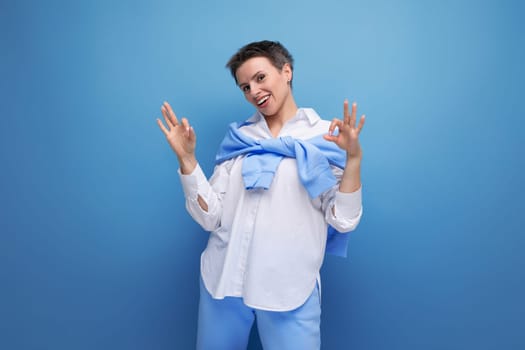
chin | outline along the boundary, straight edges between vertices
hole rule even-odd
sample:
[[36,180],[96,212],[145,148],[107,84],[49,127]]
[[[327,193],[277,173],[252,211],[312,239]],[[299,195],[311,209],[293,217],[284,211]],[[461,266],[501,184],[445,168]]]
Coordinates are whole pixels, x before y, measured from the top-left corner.
[[266,117],[270,117],[275,116],[278,112],[279,109],[269,107],[271,108],[267,108],[259,109],[257,110]]
[[273,111],[267,111],[259,110],[259,111],[263,116],[267,118],[271,118],[275,116],[277,114]]

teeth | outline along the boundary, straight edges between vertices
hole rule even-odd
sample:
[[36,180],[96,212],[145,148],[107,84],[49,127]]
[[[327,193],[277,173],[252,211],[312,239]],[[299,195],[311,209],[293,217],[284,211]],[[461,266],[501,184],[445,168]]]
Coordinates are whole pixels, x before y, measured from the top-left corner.
[[260,105],[264,103],[269,97],[270,96],[267,96],[263,98],[256,103],[259,105]]

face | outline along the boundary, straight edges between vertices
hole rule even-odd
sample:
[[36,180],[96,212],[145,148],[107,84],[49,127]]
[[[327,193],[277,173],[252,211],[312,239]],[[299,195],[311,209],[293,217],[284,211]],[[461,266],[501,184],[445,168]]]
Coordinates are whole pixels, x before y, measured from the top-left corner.
[[289,65],[285,64],[281,70],[277,69],[267,57],[255,57],[246,61],[237,69],[236,74],[237,82],[247,101],[254,106],[265,116],[270,117],[279,114],[291,99],[291,90],[289,82],[292,78],[292,72]]

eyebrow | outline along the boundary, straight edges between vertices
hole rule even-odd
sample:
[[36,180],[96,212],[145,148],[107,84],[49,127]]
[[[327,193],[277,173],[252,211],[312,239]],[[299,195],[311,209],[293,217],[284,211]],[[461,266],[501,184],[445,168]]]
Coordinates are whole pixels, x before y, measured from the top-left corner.
[[[263,72],[263,70],[260,70],[256,72],[250,79],[251,80],[252,80],[259,74]],[[240,87],[243,85],[245,85],[248,83],[241,83],[237,85]]]

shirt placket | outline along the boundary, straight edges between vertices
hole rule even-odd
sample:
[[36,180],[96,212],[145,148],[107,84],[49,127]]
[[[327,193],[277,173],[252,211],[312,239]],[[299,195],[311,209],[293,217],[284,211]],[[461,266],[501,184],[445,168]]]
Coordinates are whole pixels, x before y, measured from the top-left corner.
[[246,279],[246,274],[250,261],[250,251],[253,238],[256,218],[260,201],[263,194],[263,190],[250,190],[247,194],[244,208],[243,213],[245,226],[243,224],[239,253],[238,255],[239,259],[238,281],[237,286],[238,290],[242,293]]

